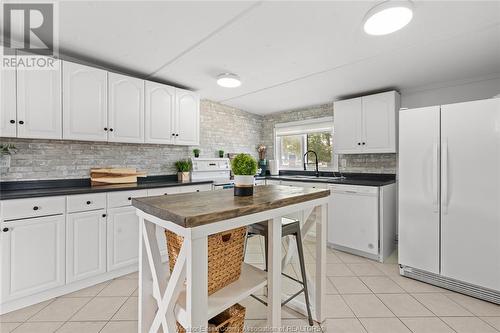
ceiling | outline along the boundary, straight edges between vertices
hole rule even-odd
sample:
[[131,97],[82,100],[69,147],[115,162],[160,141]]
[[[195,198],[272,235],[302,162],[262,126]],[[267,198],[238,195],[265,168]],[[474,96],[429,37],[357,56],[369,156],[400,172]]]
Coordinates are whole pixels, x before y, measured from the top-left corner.
[[[169,83],[196,90],[205,98],[213,100],[254,113],[263,114],[328,102],[347,96],[392,88],[403,90],[449,81],[500,73],[500,1],[415,1],[414,19],[407,27],[388,36],[367,36],[362,29],[362,21],[365,14],[378,1],[270,1],[256,2],[232,1],[59,1],[59,47],[61,53],[92,63],[153,80]],[[214,80],[218,73],[233,72],[242,77],[243,85],[232,89],[219,87]]]

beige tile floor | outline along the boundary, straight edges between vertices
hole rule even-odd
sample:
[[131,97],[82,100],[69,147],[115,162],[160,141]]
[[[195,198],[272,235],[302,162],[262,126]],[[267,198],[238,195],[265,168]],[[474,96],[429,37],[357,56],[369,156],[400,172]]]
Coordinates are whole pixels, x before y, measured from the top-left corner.
[[[312,330],[308,328],[306,319],[303,315],[285,307],[282,312],[283,326],[290,327],[291,333],[300,330],[311,332],[320,331],[334,333],[448,333],[481,333],[500,332],[500,306],[399,276],[395,256],[389,260],[391,263],[382,264],[356,256],[328,249],[327,260],[326,321]],[[104,333],[117,332],[122,333],[137,332],[137,289],[138,279],[137,272],[129,275],[10,313],[0,316],[0,332],[31,333],[57,332],[72,333]],[[249,331],[258,332],[258,327],[265,327],[266,308],[251,297],[241,302],[246,308],[246,324]],[[248,243],[246,261],[260,267],[263,267],[263,240],[254,236]],[[313,243],[307,242],[305,246],[309,276],[314,273],[315,248]],[[283,289],[289,291],[297,290],[298,284],[283,278]],[[295,276],[300,272],[296,261],[285,270]]]

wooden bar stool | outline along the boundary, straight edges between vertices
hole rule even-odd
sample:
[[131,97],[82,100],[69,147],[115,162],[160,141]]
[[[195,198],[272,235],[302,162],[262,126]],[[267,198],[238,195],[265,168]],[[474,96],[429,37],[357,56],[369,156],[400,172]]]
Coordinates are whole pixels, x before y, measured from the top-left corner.
[[[311,313],[308,289],[307,286],[306,272],[304,259],[304,255],[300,227],[300,222],[296,220],[287,218],[282,218],[282,237],[289,236],[294,236],[296,241],[299,262],[300,266],[302,281],[299,280],[287,274],[282,272],[282,275],[302,285],[302,288],[280,304],[283,306],[303,292],[305,297],[309,325],[313,326],[313,321]],[[261,222],[248,226],[248,237],[255,235],[260,235],[264,237],[265,241],[265,269],[267,272],[268,264],[268,222]],[[251,296],[267,306],[267,303],[263,300],[252,294]]]

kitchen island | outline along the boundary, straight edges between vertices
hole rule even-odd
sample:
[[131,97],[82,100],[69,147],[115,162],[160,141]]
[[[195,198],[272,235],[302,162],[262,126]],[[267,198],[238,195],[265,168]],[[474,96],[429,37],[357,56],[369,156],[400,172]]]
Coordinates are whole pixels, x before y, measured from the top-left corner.
[[[320,322],[324,320],[325,267],[326,263],[326,230],[329,190],[275,185],[257,186],[253,196],[245,197],[235,197],[232,190],[180,194],[176,195],[133,199],[132,205],[136,207],[140,222],[139,231],[140,236],[139,283],[139,332],[158,332],[161,326],[164,332],[176,332],[176,320],[189,331],[205,331],[209,319],[267,285],[268,289],[268,326],[273,329],[281,327],[281,300],[287,296],[281,294],[281,272],[282,268],[281,241],[282,217],[290,214],[299,213],[302,226],[302,238],[314,225],[316,241],[316,264],[315,283],[310,288],[313,318]],[[208,248],[207,237],[212,234],[268,220],[269,226],[268,272],[243,263],[241,278],[208,297]],[[184,241],[171,275],[161,261],[160,253],[154,237],[157,225],[184,237]],[[282,264],[291,260],[291,246]]]

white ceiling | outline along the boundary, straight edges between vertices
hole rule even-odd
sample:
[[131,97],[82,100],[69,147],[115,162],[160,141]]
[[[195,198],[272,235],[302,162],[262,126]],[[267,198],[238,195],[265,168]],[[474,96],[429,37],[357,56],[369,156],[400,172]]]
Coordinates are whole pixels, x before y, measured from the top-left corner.
[[[275,1],[253,2],[231,1],[60,1],[59,6],[59,45],[61,52],[94,63],[154,80],[167,82],[197,90],[203,97],[252,112],[262,114],[327,102],[346,96],[390,88],[409,89],[435,83],[500,73],[500,1],[415,1],[414,19],[406,28],[391,35],[375,37],[366,35],[362,30],[362,20],[367,11],[378,2],[368,1]],[[240,88],[229,89],[216,86],[215,76],[223,72],[234,72],[241,76],[243,84]]]

